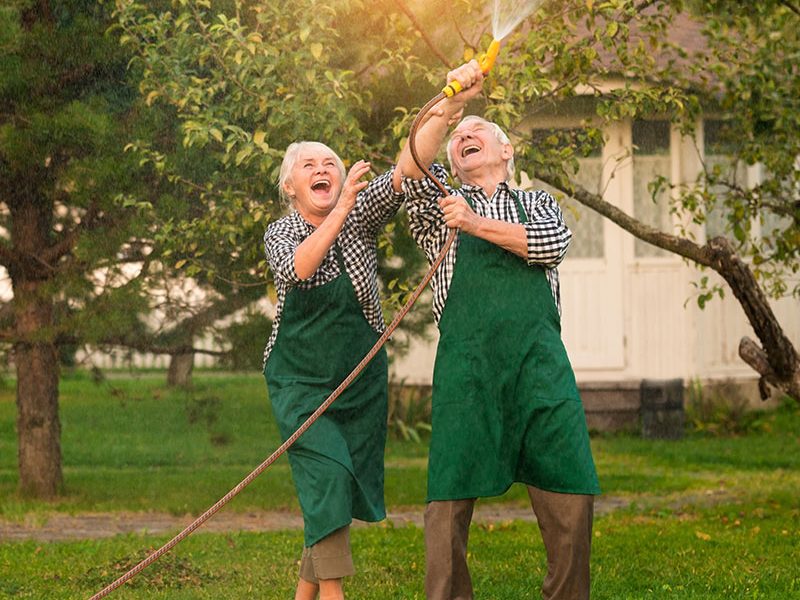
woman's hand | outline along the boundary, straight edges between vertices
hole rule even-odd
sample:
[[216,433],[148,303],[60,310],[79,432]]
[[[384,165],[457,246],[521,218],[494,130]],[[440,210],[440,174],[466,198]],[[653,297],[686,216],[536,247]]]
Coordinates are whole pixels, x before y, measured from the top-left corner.
[[348,214],[354,207],[358,193],[368,185],[368,181],[360,181],[369,172],[371,164],[363,160],[358,160],[350,169],[345,179],[339,199],[336,206],[336,210]]
[[[431,109],[428,112],[423,118],[419,125],[421,125],[425,123],[433,117],[437,117],[441,118],[446,116],[446,112],[442,104],[445,100],[443,100]],[[448,120],[447,125],[451,126],[459,122],[463,116],[464,108],[462,105],[456,112],[447,116]]]

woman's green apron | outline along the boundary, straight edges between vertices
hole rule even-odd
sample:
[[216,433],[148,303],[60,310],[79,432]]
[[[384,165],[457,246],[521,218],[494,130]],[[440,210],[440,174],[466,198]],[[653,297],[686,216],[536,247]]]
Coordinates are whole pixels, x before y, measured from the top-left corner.
[[[434,372],[431,440],[428,482],[428,501],[460,499],[500,495],[517,481],[553,492],[599,494],[599,486],[590,448],[585,416],[572,369],[560,336],[560,318],[543,268],[528,266],[523,259],[487,241],[460,232],[456,264],[443,313],[439,323],[440,338]],[[524,208],[514,196],[522,222],[526,221]]]
[[[385,350],[381,350],[358,378],[298,440],[287,452],[304,519],[305,546],[310,546],[355,519],[377,521],[385,518],[383,461],[386,436],[387,410],[387,362]],[[347,274],[338,244],[334,247],[341,274],[331,282],[309,289],[292,288],[286,295],[279,332],[264,369],[273,411],[282,437],[285,441],[335,389],[367,353],[379,337],[367,322]]]

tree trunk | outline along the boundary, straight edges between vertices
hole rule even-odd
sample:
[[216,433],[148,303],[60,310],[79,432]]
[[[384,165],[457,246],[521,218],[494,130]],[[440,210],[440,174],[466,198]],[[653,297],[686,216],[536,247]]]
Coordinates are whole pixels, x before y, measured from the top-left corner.
[[174,386],[187,387],[191,385],[191,377],[193,368],[194,352],[184,353],[172,354],[167,377],[167,385]]
[[15,286],[15,303],[19,341],[14,345],[14,359],[17,375],[17,418],[19,481],[20,491],[24,494],[46,499],[57,495],[62,491],[63,479],[61,464],[60,427],[58,404],[59,363],[56,345],[49,339],[48,330],[53,326],[52,301],[37,294],[35,281]]
[[728,241],[720,236],[709,241],[708,246],[713,254],[714,268],[726,281],[739,302],[762,345],[763,349],[747,337],[741,339],[739,349],[740,357],[762,377],[759,386],[762,399],[769,397],[768,385],[775,387],[800,402],[800,359],[793,345],[784,332],[765,296],[748,265],[738,257]]

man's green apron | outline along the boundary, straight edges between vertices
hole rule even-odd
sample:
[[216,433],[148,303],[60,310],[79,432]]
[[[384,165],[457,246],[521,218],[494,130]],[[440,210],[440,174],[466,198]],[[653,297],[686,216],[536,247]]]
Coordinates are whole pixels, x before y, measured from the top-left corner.
[[[494,244],[461,232],[453,276],[439,325],[440,335],[433,381],[432,429],[428,482],[428,501],[451,500],[502,495],[513,482],[522,482],[547,491],[584,494],[599,494],[599,486],[590,448],[585,416],[573,372],[560,336],[560,318],[543,268],[528,266],[524,260]],[[526,220],[524,209],[516,196],[514,198],[523,224]]]
[[[358,378],[298,440],[287,452],[304,519],[305,546],[310,546],[357,518],[366,521],[377,521],[385,518],[383,461],[387,426],[387,362],[385,350],[381,350]],[[292,288],[286,295],[279,332],[264,369],[273,411],[282,437],[285,441],[346,377],[367,353],[379,337],[366,320],[346,270],[337,243],[335,250],[341,274],[331,282],[309,289]]]

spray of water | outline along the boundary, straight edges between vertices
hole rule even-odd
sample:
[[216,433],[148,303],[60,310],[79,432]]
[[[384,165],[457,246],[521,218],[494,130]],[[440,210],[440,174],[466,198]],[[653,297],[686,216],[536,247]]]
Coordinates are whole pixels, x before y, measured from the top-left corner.
[[501,40],[507,36],[511,31],[525,19],[538,9],[544,0],[493,0],[492,32],[495,40]]

